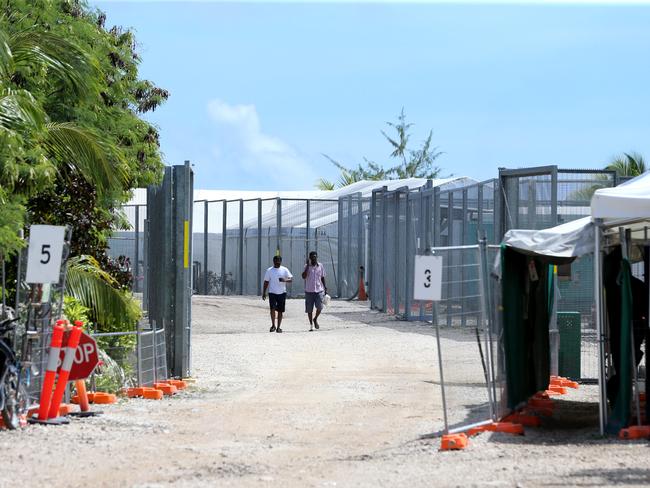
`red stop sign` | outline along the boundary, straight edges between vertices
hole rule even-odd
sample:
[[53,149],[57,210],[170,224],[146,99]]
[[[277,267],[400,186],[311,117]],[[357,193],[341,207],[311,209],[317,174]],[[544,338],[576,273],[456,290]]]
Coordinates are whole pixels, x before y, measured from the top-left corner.
[[[71,369],[69,376],[69,381],[83,379],[89,377],[99,362],[96,342],[92,337],[84,332],[82,332]],[[66,349],[67,338],[64,340],[60,358],[59,367],[62,363]]]

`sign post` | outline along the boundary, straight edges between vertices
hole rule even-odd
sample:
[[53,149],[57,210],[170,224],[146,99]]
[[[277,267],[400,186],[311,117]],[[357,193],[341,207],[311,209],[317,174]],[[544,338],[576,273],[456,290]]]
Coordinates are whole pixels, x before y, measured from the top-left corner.
[[[443,258],[440,256],[424,256],[420,255],[415,257],[414,284],[414,300],[427,301],[440,301],[442,298],[442,280]],[[442,357],[440,342],[439,323],[435,318],[436,316],[432,307],[432,319],[435,323],[440,377],[444,425],[444,435],[449,434],[445,388]]]
[[30,230],[28,257],[27,264],[26,277],[25,281],[30,284],[59,283],[65,231],[65,227],[61,226],[39,225],[31,225]]
[[414,300],[427,301],[440,301],[442,298],[441,294],[442,288],[442,276],[443,260],[441,256],[415,256],[415,265],[413,295]]

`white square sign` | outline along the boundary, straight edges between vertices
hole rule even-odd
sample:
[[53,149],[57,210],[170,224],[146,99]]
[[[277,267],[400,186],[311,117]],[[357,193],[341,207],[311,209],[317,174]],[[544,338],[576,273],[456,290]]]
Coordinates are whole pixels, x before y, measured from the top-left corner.
[[58,283],[60,278],[60,271],[65,231],[65,227],[61,226],[39,225],[31,225],[30,230],[28,256],[26,275],[26,283]]
[[441,300],[443,258],[440,256],[415,256],[414,291],[413,300],[432,301],[437,301]]

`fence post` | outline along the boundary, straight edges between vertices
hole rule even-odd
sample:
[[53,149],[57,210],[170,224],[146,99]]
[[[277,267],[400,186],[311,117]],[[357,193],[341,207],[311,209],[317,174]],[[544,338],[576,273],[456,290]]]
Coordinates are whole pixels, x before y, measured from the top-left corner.
[[[453,250],[449,251],[447,270],[447,311],[446,315],[447,319],[447,325],[449,328],[452,324],[452,317],[450,312],[449,305],[453,296],[452,270],[453,264]],[[453,189],[447,193],[447,205],[448,203],[447,212],[447,246],[453,246],[454,244],[453,234],[454,206]]]
[[338,217],[337,230],[338,234],[337,241],[338,239],[337,254],[337,287],[339,296],[342,297],[344,296],[344,292],[342,288],[342,255],[344,254],[343,239],[343,215],[344,197],[339,197],[337,202],[338,208]]
[[204,285],[204,294],[208,296],[208,285],[209,287],[208,272],[209,269],[208,264],[209,242],[208,240],[209,224],[209,205],[207,199],[204,203],[204,244],[203,248],[204,258]]
[[484,235],[485,231],[483,223],[484,211],[483,212],[484,202],[483,187],[484,183],[479,183],[477,187],[477,207],[478,205],[477,211],[478,215],[477,216],[477,239],[479,234]]
[[386,280],[386,266],[387,262],[386,255],[386,244],[387,234],[385,231],[387,224],[387,200],[386,193],[388,189],[387,185],[381,188],[382,210],[382,215],[379,228],[382,229],[381,236],[382,241],[381,252],[381,278],[379,286],[381,286],[382,304],[382,312],[388,312]]
[[399,289],[399,282],[400,248],[400,234],[399,230],[400,214],[400,200],[401,188],[395,191],[394,234],[395,250],[395,254],[393,262],[394,270],[393,274],[395,287],[394,288],[393,299],[394,303],[393,306],[395,315],[399,315],[399,306],[400,302]]
[[262,250],[262,200],[258,198],[258,215],[257,228],[258,232],[257,251],[257,273],[256,277],[257,281],[258,296],[261,296],[262,292],[262,256],[261,258]]
[[368,289],[367,291],[370,298],[370,308],[376,308],[376,289],[373,283],[375,277],[374,274],[374,261],[375,221],[377,208],[376,207],[377,190],[372,190],[371,196],[368,225],[368,239],[366,243],[366,249],[368,260],[368,269],[366,270],[366,274],[368,285]]
[[306,229],[305,256],[306,254],[307,256],[310,251],[310,220],[311,204],[311,200],[307,198],[306,203]]
[[243,227],[244,217],[244,203],[243,199],[240,199],[239,204],[239,244],[238,242],[239,249],[239,253],[238,272],[239,276],[238,285],[238,289],[239,295],[243,295],[244,269],[244,260],[243,256],[244,248],[244,231]]
[[558,225],[558,214],[557,210],[558,196],[558,170],[557,166],[553,166],[551,172],[551,227]]
[[137,383],[138,388],[142,386],[142,355],[141,346],[142,348],[141,339],[141,324],[139,320],[136,324],[136,365]]
[[412,217],[410,209],[411,201],[411,195],[409,190],[407,188],[405,195],[405,232],[406,234],[405,239],[404,260],[405,264],[404,275],[404,287],[405,319],[409,320],[411,316],[411,301],[409,281],[412,283],[412,274],[414,270],[410,263],[411,250],[409,243],[413,230]]
[[[466,298],[466,290],[465,281],[466,277],[465,266],[465,251],[460,250],[461,282],[461,325],[466,326],[466,316],[465,312]],[[462,212],[461,245],[465,245],[468,244],[467,228],[468,218],[467,220],[468,204],[468,189],[463,187],[462,194]]]
[[222,204],[222,217],[223,215],[222,224],[222,235],[221,258],[221,294],[226,296],[226,264],[227,232],[227,201],[223,199]]
[[433,204],[433,246],[437,247],[441,245],[440,240],[440,233],[441,207],[440,187],[434,187]]
[[276,222],[277,227],[276,234],[277,243],[276,248],[276,254],[281,254],[281,245],[282,223],[282,199],[277,197],[277,201]]
[[134,263],[134,267],[131,269],[134,270],[132,277],[134,280],[134,285],[133,287],[134,291],[139,292],[139,282],[138,280],[139,262],[139,210],[140,206],[135,204],[135,238]]

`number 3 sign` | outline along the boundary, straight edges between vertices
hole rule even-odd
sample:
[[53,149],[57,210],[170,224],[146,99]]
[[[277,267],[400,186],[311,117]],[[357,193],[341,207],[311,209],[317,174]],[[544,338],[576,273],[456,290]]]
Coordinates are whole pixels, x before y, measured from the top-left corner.
[[443,267],[442,257],[438,256],[415,256],[414,300],[433,301],[441,301],[442,266]]
[[28,256],[26,275],[26,283],[58,283],[60,278],[60,270],[65,231],[65,227],[61,226],[37,225],[31,225],[30,230]]

